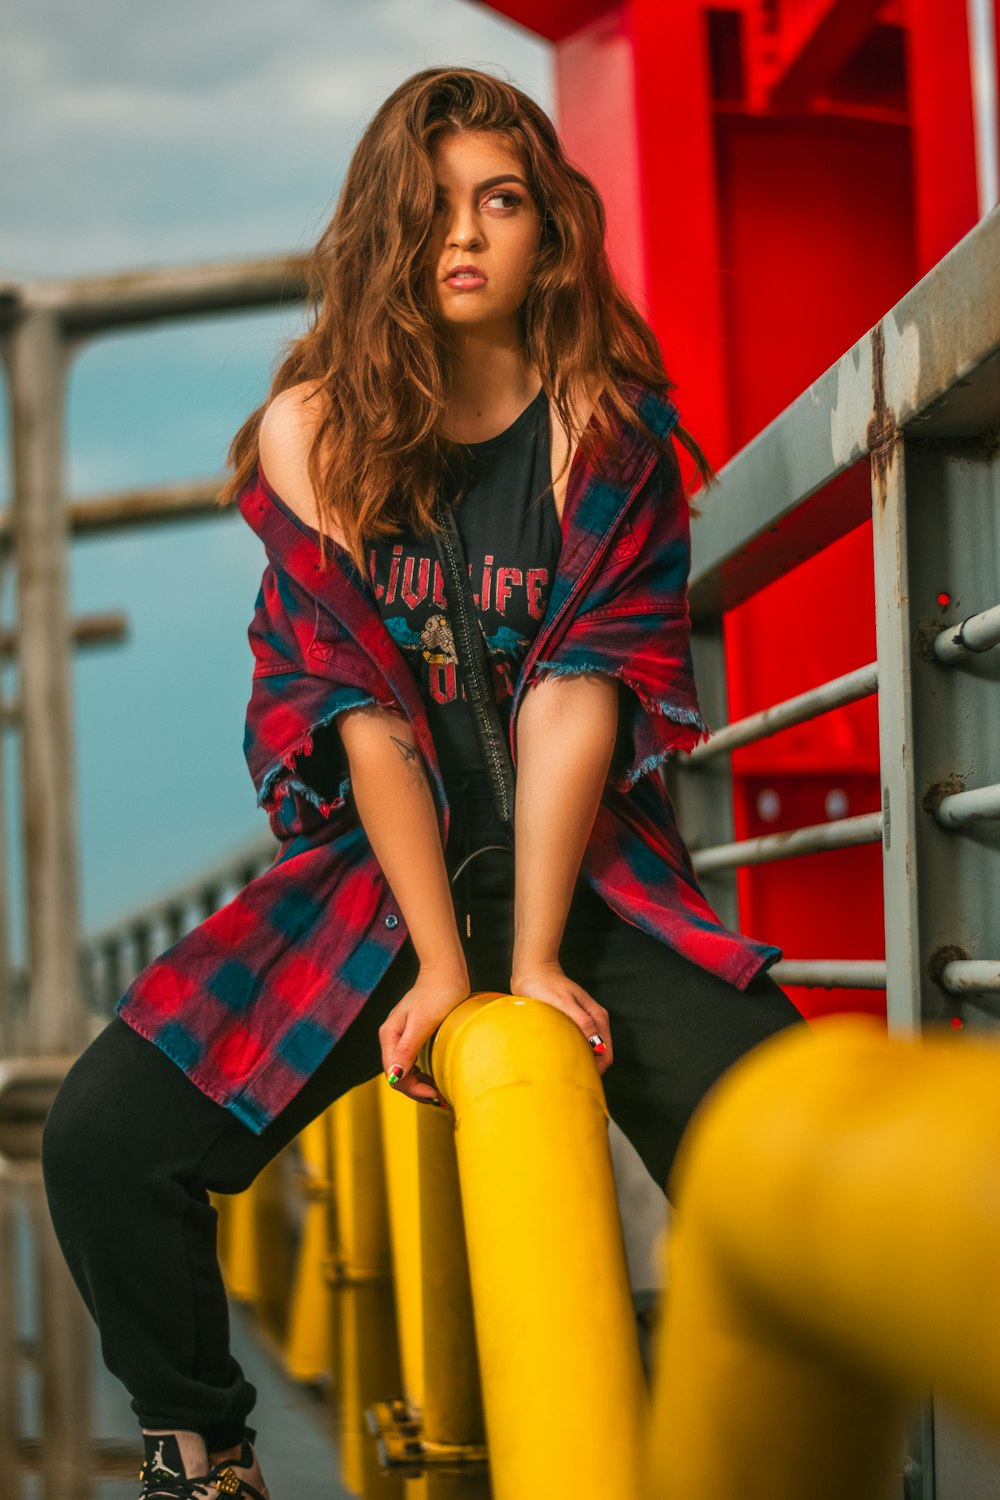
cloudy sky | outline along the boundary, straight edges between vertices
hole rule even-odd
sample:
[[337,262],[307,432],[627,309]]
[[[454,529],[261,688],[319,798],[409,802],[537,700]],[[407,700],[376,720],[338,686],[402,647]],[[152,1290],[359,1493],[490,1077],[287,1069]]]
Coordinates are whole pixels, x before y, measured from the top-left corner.
[[[411,72],[434,63],[461,63],[499,71],[552,111],[549,47],[481,5],[459,0],[288,0],[280,8],[226,0],[175,0],[168,6],[113,0],[6,0],[0,24],[0,277],[33,278],[152,265],[175,265],[307,248],[329,219],[351,151],[379,102]],[[73,613],[120,608],[129,619],[129,642],[78,652],[74,675],[83,924],[86,932],[198,873],[267,823],[256,807],[241,748],[251,665],[246,635],[264,559],[258,538],[234,515],[72,545]],[[66,483],[72,497],[123,485],[222,475],[228,440],[264,394],[282,341],[299,327],[293,311],[206,319],[100,339],[77,352],[67,377]],[[14,953],[23,953],[16,736],[7,736],[7,813]],[[4,620],[11,619],[10,581],[3,581]],[[9,461],[3,464],[4,502],[9,501]]]

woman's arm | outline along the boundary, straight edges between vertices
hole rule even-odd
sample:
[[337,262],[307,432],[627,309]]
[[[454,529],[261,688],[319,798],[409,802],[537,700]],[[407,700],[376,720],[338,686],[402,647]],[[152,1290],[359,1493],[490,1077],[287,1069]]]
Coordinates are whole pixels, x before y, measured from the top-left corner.
[[418,981],[388,1015],[379,1033],[387,1077],[395,1066],[404,1070],[395,1087],[416,1099],[432,1099],[437,1092],[425,1073],[411,1068],[422,1045],[453,1007],[469,995],[468,969],[458,930],[431,788],[409,721],[394,711],[368,705],[347,710],[336,720],[349,762],[355,805],[374,852],[401,909],[420,964]]
[[[451,1009],[469,994],[468,971],[455,917],[432,793],[408,718],[389,709],[367,705],[344,710],[335,720],[349,763],[355,806],[375,854],[404,916],[420,965],[418,981],[389,1014],[379,1033],[387,1077],[400,1068],[401,1076],[389,1078],[399,1090],[420,1101],[439,1097],[427,1075],[413,1067],[418,1051]],[[275,396],[264,412],[258,436],[259,456],[266,475],[288,505],[307,523],[316,527],[320,516],[308,472],[307,455],[324,405],[318,381],[304,381]],[[337,541],[343,537],[330,517],[326,524]]]
[[511,982],[512,992],[544,999],[566,1011],[590,1039],[596,1033],[605,1045],[605,1052],[594,1046],[602,1073],[612,1060],[607,1013],[584,990],[565,976],[559,964],[559,950],[576,880],[611,764],[617,732],[619,683],[607,674],[585,673],[547,676],[530,687],[520,707],[517,728],[517,770],[515,804],[515,932]]

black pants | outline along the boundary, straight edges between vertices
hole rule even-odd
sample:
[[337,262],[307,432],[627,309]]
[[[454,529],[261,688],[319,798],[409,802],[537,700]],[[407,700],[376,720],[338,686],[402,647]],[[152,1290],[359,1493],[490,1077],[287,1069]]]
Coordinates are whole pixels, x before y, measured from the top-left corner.
[[[103,1360],[132,1395],[132,1407],[142,1427],[200,1430],[212,1452],[239,1442],[257,1394],[229,1350],[228,1306],[216,1254],[216,1214],[208,1192],[234,1193],[245,1189],[273,1156],[336,1098],[382,1071],[377,1028],[417,977],[416,956],[408,939],[361,1012],[293,1101],[259,1136],[199,1090],[161,1050],[115,1017],[69,1070],[50,1110],[43,1137],[42,1164],[50,1212],[67,1264],[100,1331]],[[559,957],[568,975],[609,1011],[615,1060],[602,1076],[609,1112],[639,1153],[657,1184],[665,1186],[679,1138],[704,1092],[732,1062],[770,1034],[800,1019],[799,1013],[766,972],[741,992],[619,917],[581,881],[577,883]],[[509,990],[513,928],[512,859],[499,852],[473,858],[454,888],[473,990]],[[498,838],[492,808],[473,777],[463,801],[454,801],[454,870],[463,851]],[[471,937],[465,937],[466,907],[471,912]]]

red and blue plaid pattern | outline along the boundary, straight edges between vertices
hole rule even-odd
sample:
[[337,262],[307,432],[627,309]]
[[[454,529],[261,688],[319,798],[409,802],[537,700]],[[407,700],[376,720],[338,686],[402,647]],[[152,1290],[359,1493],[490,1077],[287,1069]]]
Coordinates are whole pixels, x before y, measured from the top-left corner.
[[[198,1087],[258,1134],[292,1099],[361,1009],[408,935],[406,925],[348,796],[348,765],[335,723],[338,713],[362,703],[379,703],[407,717],[430,772],[443,844],[447,847],[450,811],[425,708],[415,678],[378,612],[369,584],[343,549],[331,543],[333,566],[322,569],[315,535],[271,489],[259,468],[238,500],[243,517],[264,542],[267,562],[248,635],[255,663],[243,745],[254,786],[281,845],[273,863],[226,904],[161,954],[134,979],[115,1012],[174,1059]],[[646,438],[619,423],[625,471],[617,484],[578,454],[572,466],[563,518],[563,544],[546,612],[520,671],[511,705],[510,740],[516,766],[516,718],[526,688],[555,672],[606,671],[623,681],[622,754],[609,778],[580,868],[584,878],[616,912],[741,989],[783,950],[726,928],[703,897],[661,778],[648,774],[668,756],[710,735],[699,710],[690,657],[687,583],[690,561],[689,512],[676,457],[664,460]],[[678,419],[677,409],[657,392],[633,385],[635,405],[647,427],[663,437]]]

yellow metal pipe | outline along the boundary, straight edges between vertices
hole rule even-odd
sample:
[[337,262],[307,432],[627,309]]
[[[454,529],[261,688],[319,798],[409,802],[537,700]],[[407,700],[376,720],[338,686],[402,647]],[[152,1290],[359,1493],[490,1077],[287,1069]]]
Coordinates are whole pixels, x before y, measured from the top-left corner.
[[646,1397],[609,1147],[605,1098],[592,1054],[579,1028],[557,1008],[531,998],[472,996],[447,1016],[432,1047],[432,1072],[455,1111],[456,1139],[494,1500],[551,1500],[558,1495],[577,1500],[636,1500]]
[[386,1280],[339,1281],[331,1288],[334,1305],[334,1369],[333,1392],[336,1443],[344,1488],[352,1494],[384,1500],[403,1500],[404,1480],[382,1469],[374,1437],[367,1426],[366,1413],[372,1405],[400,1389],[400,1369],[392,1283]]
[[417,1413],[423,1408],[425,1380],[424,1362],[418,1135],[418,1110],[426,1108],[404,1095],[397,1094],[381,1079],[380,1101],[391,1240],[403,1391],[406,1400]]
[[1000,1142],[1000,1045],[935,1030],[918,1039],[886,1035],[878,1021],[834,1016],[771,1038],[727,1073],[685,1135],[671,1187],[679,1203],[669,1245],[669,1289],[657,1353],[644,1500],[875,1500],[890,1495],[902,1447],[904,1412],[928,1386],[990,1423],[1000,1426],[1000,1196],[996,1189]]
[[210,1204],[216,1209],[216,1254],[225,1279],[228,1284],[228,1273],[231,1220],[230,1210],[232,1199],[227,1195],[210,1190],[209,1195]]
[[469,1274],[455,1144],[454,1120],[449,1113],[414,1104],[417,1111],[425,1382],[422,1435],[425,1454],[440,1459],[453,1449],[483,1451],[485,1436]]
[[288,1159],[284,1150],[265,1166],[248,1188],[239,1194],[211,1196],[225,1223],[225,1230],[220,1243],[220,1264],[228,1291],[235,1300],[250,1303],[258,1323],[280,1348],[285,1340],[291,1265],[291,1257],[285,1215],[284,1174]]
[[257,1304],[261,1296],[260,1246],[257,1230],[257,1185],[255,1181],[240,1194],[215,1194],[214,1199],[225,1227],[222,1242],[224,1249],[220,1259],[228,1292],[235,1300],[253,1305]]
[[336,1275],[340,1278],[356,1280],[390,1275],[392,1269],[380,1105],[381,1096],[387,1085],[380,1074],[336,1100],[326,1115],[332,1136]]
[[284,1356],[286,1372],[295,1380],[314,1383],[330,1370],[330,1289],[327,1266],[331,1251],[331,1177],[329,1124],[325,1112],[305,1126],[298,1138],[305,1204],[290,1301]]

